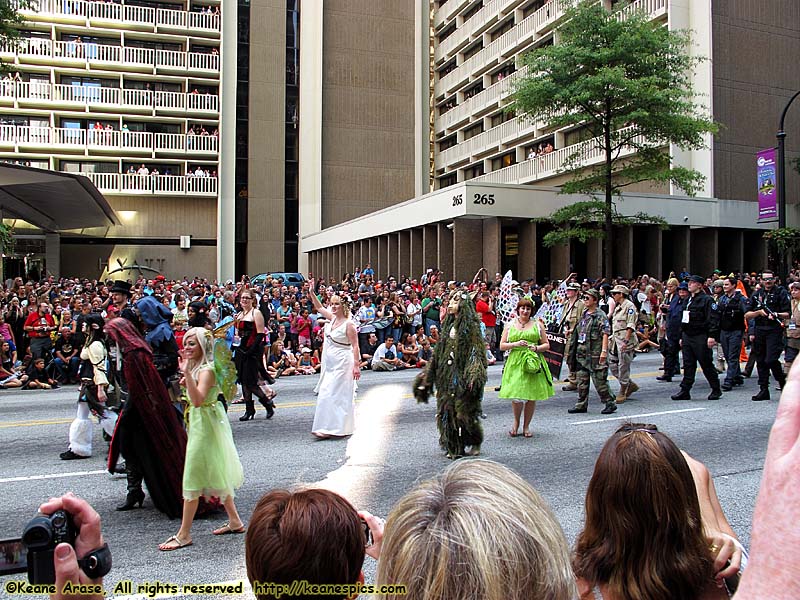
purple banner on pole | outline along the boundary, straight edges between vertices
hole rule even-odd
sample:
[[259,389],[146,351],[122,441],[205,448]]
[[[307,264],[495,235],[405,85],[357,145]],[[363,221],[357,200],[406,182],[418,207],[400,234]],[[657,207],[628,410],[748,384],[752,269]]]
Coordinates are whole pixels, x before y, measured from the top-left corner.
[[758,222],[778,221],[777,202],[777,186],[776,151],[774,147],[760,151],[757,155],[757,177],[758,199]]

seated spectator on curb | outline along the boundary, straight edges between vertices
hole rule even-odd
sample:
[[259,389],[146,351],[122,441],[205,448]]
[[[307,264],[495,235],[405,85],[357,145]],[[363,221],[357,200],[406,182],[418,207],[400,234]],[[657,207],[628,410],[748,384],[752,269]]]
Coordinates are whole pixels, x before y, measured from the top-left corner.
[[369,369],[373,357],[380,344],[375,332],[371,332],[367,336],[365,344],[362,348],[360,367],[362,369]]
[[55,343],[54,349],[55,359],[55,364],[61,374],[61,378],[64,383],[77,383],[78,371],[80,362],[79,351],[80,350],[74,342],[72,333],[69,327],[62,327],[61,332]]
[[[723,586],[725,577],[737,577],[742,561],[742,549],[722,512],[710,479],[704,476],[704,467],[680,451],[676,445],[653,425],[625,424],[611,436],[598,457],[586,496],[586,523],[577,540],[573,562],[581,599],[592,599],[598,589],[605,600],[670,600],[677,597],[686,600],[722,600],[729,597]],[[698,474],[699,480],[695,482],[693,471]]]
[[420,344],[419,363],[420,368],[424,368],[432,358],[433,352],[430,342],[427,338]]
[[281,376],[289,376],[296,374],[296,368],[294,357],[288,352],[284,350],[284,343],[277,339],[272,345],[270,351],[267,361],[267,372],[271,377],[276,379]]
[[391,334],[385,338],[385,342],[378,347],[375,352],[372,359],[371,366],[372,370],[377,371],[392,371],[396,369],[402,369],[406,366],[397,355],[397,350],[394,345],[394,339]]
[[410,367],[418,367],[419,359],[419,352],[420,348],[416,342],[415,336],[409,333],[403,333],[401,337],[401,342],[398,346],[398,351],[401,355],[401,360]]
[[320,369],[320,363],[313,357],[311,349],[307,347],[302,347],[300,353],[296,356],[297,364],[297,374],[312,375],[318,373]]
[[429,333],[428,338],[432,346],[436,346],[435,345],[439,340],[439,331],[437,325],[431,325]]
[[29,378],[27,385],[27,389],[49,389],[59,387],[58,383],[53,379],[49,377],[46,371],[44,358],[35,358],[32,361],[28,369],[27,374]]
[[576,595],[568,547],[564,534],[553,513],[538,493],[522,478],[507,467],[491,461],[477,459],[455,462],[434,478],[423,482],[399,500],[390,513],[384,529],[380,520],[365,512],[361,513],[372,531],[375,542],[366,552],[378,561],[376,585],[405,584],[407,592],[406,596],[376,594],[374,598],[458,600],[473,598],[489,600],[572,600]]
[[[364,582],[362,567],[365,555],[365,536],[359,514],[346,499],[331,491],[322,489],[308,489],[299,491],[273,490],[260,498],[249,521],[245,540],[245,559],[248,579],[258,600],[280,599],[281,594],[267,588],[257,589],[260,584],[274,583],[288,586],[304,580],[311,584],[333,584],[354,586],[351,591],[342,595],[341,599],[359,596],[358,584]],[[333,599],[337,596],[318,596]]]

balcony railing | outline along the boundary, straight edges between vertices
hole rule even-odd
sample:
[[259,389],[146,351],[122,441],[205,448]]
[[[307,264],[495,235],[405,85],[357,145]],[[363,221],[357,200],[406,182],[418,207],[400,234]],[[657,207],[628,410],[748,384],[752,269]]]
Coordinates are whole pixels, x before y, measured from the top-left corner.
[[219,113],[219,99],[217,95],[135,89],[128,89],[104,87],[94,87],[33,81],[28,82],[0,80],[0,99],[12,102],[16,101],[23,104],[54,103],[61,105],[67,104],[83,110],[91,106],[102,105],[120,107],[136,107],[154,109],[158,112],[186,112],[191,115],[197,113]]
[[453,70],[435,84],[436,96],[450,92],[452,88],[482,69],[486,68],[527,42],[544,33],[558,20],[562,17],[565,11],[570,5],[570,0],[550,0],[541,8],[518,23],[513,27]]
[[474,114],[485,110],[491,107],[510,94],[512,90],[514,80],[528,72],[526,65],[502,80],[498,81],[439,117],[434,124],[437,134],[461,122],[467,120]]
[[440,24],[445,22],[452,18],[456,12],[465,6],[467,0],[448,0],[445,4],[436,10],[434,17],[434,26],[438,28]]
[[208,135],[167,134],[120,130],[36,127],[27,126],[1,125],[0,130],[0,145],[16,147],[20,145],[27,146],[35,145],[73,150],[118,151],[161,155],[173,153],[182,154],[213,155],[218,153],[219,141],[216,136]]
[[469,160],[478,155],[485,154],[490,151],[498,149],[500,145],[512,145],[521,138],[534,134],[536,130],[542,127],[542,123],[537,123],[519,117],[515,117],[445,150],[437,154],[435,161],[435,168],[447,168],[456,163]]
[[468,40],[482,28],[486,27],[491,18],[499,15],[505,13],[506,9],[517,0],[491,0],[484,3],[484,6],[467,20],[440,44],[437,45],[434,55],[437,62],[449,55],[453,49]]
[[156,9],[151,7],[124,5],[108,2],[77,0],[37,0],[36,10],[21,8],[18,3],[12,0],[11,4],[26,18],[45,18],[50,21],[54,16],[69,22],[82,21],[88,26],[94,22],[116,22],[127,27],[137,28],[171,28],[183,30],[187,29],[204,32],[220,32],[221,16],[217,14],[210,14],[168,9]]
[[[596,139],[592,139],[568,146],[480,176],[470,180],[476,182],[490,182],[516,184],[525,184],[553,177],[561,172],[564,163],[572,154],[579,153],[580,167],[588,167],[602,162],[605,156]],[[629,156],[635,152],[634,148],[627,147],[620,151],[620,156]],[[635,142],[641,144],[645,142],[644,137],[636,137]]]
[[214,53],[183,52],[124,46],[115,46],[84,42],[80,43],[73,41],[54,41],[47,39],[27,38],[21,40],[17,50],[9,46],[0,47],[0,55],[16,55],[23,63],[26,59],[35,62],[45,59],[61,62],[65,61],[92,64],[115,65],[119,67],[142,66],[149,70],[154,67],[159,68],[188,69],[215,72],[219,71],[219,55]]
[[198,195],[217,196],[218,177],[201,177],[177,175],[148,175],[109,173],[77,173],[88,177],[102,193],[111,194],[137,194]]

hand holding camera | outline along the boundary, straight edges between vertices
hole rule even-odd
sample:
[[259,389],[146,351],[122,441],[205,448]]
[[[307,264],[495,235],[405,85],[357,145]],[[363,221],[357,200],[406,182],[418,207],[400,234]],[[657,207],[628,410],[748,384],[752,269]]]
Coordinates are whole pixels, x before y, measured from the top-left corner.
[[64,596],[61,591],[68,582],[85,585],[100,583],[103,577],[111,568],[111,554],[103,540],[99,515],[87,502],[70,492],[59,498],[53,498],[39,507],[40,514],[32,519],[25,528],[22,539],[28,550],[28,577],[31,584],[56,583],[57,593],[51,597],[58,600],[63,598],[93,600],[103,598],[102,594],[74,595]]

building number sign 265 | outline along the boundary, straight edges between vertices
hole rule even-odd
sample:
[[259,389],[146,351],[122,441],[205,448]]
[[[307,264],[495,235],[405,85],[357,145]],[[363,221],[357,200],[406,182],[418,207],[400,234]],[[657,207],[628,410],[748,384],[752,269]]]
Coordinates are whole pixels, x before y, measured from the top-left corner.
[[[473,204],[480,205],[494,205],[495,201],[494,194],[487,194],[473,193]],[[452,206],[459,206],[463,204],[463,194],[459,194],[452,197]]]

